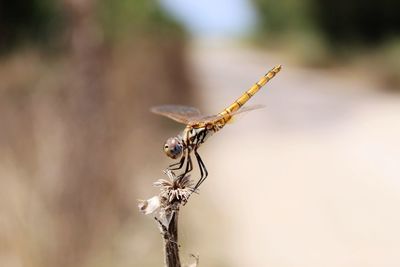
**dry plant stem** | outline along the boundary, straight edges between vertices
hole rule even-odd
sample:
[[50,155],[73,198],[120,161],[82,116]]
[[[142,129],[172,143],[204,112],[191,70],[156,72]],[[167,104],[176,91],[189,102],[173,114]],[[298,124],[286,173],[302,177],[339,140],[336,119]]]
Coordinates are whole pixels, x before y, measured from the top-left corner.
[[[163,237],[164,251],[164,262],[166,267],[182,267],[179,256],[178,233],[178,222],[179,210],[181,206],[186,204],[193,191],[190,176],[178,177],[170,170],[166,169],[164,172],[169,179],[160,179],[154,183],[155,186],[160,188],[160,193],[157,195],[147,200],[140,200],[138,206],[140,211],[146,214],[153,214],[155,215],[154,219],[158,222],[160,231]],[[187,266],[196,267],[198,263],[198,256],[192,255],[195,259],[195,263]]]
[[179,212],[175,211],[172,216],[170,224],[168,229],[157,219],[156,219],[159,223],[161,232],[163,236],[164,242],[164,262],[166,267],[181,267],[180,259],[179,255],[178,234],[178,218]]

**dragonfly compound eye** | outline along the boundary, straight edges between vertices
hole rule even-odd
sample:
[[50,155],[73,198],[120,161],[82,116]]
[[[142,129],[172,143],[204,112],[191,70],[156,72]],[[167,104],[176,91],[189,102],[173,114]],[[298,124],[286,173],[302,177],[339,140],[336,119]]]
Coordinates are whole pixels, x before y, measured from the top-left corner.
[[176,138],[169,138],[166,142],[164,146],[164,150],[168,157],[175,159],[179,157],[182,153],[182,145],[179,140],[179,139],[175,137]]

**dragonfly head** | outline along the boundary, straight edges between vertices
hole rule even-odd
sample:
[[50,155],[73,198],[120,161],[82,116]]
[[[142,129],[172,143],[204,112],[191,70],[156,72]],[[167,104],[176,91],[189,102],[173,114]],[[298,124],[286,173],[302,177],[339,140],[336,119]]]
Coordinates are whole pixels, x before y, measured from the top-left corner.
[[181,155],[183,151],[183,147],[181,139],[177,137],[172,137],[167,140],[164,145],[164,151],[168,157],[173,158],[171,159],[176,159],[181,156]]

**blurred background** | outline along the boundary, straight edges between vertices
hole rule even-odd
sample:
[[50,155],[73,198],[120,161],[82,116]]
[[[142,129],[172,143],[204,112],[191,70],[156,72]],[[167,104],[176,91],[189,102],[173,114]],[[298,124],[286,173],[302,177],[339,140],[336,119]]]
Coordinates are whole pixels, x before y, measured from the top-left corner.
[[163,176],[162,171],[170,162],[161,151],[164,140],[182,130],[182,126],[148,112],[151,106],[167,103],[193,105],[210,114],[219,112],[275,65],[283,64],[282,72],[251,100],[251,104],[265,104],[267,108],[244,115],[208,141],[200,150],[210,174],[198,194],[182,209],[180,221],[181,257],[188,263],[190,253],[200,254],[200,266],[308,266],[386,266],[400,266],[400,137],[400,1],[252,0],[189,1],[183,0],[16,0],[0,2],[0,266],[15,267],[77,266],[88,267],[162,266],[162,239],[152,218],[138,213],[137,200],[154,196],[158,191],[150,185]]

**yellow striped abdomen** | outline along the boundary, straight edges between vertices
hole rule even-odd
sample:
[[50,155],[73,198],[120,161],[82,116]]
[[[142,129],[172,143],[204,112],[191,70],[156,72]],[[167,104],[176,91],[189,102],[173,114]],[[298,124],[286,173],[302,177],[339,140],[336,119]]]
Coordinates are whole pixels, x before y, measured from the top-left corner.
[[237,111],[253,96],[270,80],[281,70],[281,65],[275,67],[268,72],[263,77],[241,96],[229,106],[219,113],[220,116],[223,116],[223,120],[225,124],[227,122],[232,118],[231,114],[236,111]]

